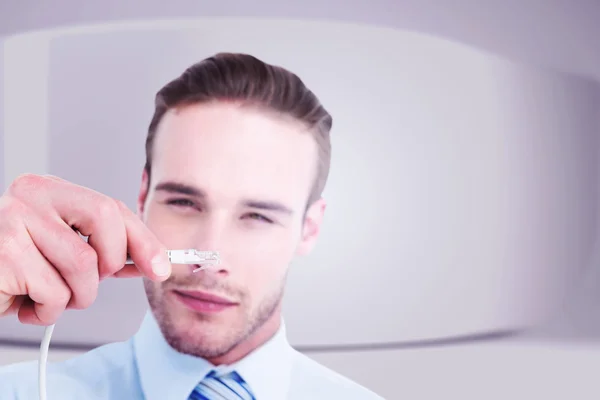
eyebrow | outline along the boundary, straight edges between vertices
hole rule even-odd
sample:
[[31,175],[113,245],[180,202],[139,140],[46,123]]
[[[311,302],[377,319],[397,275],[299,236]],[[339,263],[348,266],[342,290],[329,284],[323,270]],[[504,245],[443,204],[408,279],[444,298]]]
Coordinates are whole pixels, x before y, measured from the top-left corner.
[[[155,191],[160,191],[174,194],[178,194],[200,198],[206,198],[207,196],[205,191],[194,186],[174,181],[159,182],[155,187]],[[275,212],[288,215],[292,215],[294,213],[292,209],[278,202],[250,199],[245,199],[240,203],[245,207],[266,211]]]
[[243,203],[244,206],[250,208],[257,209],[265,211],[275,212],[288,215],[292,215],[294,211],[287,207],[282,204],[275,202],[266,201],[250,200],[244,200]]
[[196,197],[203,198],[207,196],[204,191],[200,189],[193,186],[177,182],[171,181],[161,182],[155,186],[155,191],[159,191],[176,194],[181,194]]

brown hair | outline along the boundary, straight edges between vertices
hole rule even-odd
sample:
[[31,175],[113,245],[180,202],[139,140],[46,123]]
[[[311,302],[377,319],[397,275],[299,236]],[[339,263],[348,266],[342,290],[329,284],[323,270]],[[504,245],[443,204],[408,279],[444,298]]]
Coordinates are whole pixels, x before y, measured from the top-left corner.
[[167,111],[174,108],[191,104],[216,101],[233,101],[253,106],[289,117],[302,123],[314,137],[318,148],[318,159],[317,174],[308,201],[307,207],[321,197],[329,173],[331,153],[330,132],[332,125],[332,118],[322,105],[314,93],[309,90],[298,76],[281,67],[268,64],[250,55],[237,53],[219,53],[189,67],[178,77],[161,88],[156,95],[154,115],[149,126],[146,144],[146,160],[145,169],[150,179],[153,145],[158,125]]

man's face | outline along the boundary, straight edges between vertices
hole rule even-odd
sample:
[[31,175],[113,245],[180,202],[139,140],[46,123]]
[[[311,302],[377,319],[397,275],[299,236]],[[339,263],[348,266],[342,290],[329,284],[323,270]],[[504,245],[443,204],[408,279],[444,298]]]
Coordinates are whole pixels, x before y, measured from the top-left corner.
[[[194,265],[174,265],[171,278],[162,283],[144,281],[149,303],[168,342],[179,351],[210,359],[219,358],[271,326],[276,328],[280,319],[281,301],[288,265],[295,256],[308,253],[314,244],[324,210],[322,199],[310,207],[305,215],[306,203],[316,174],[317,148],[314,139],[300,124],[258,110],[224,103],[194,105],[168,112],[159,126],[155,142],[150,187],[146,191],[147,175],[143,180],[139,200],[139,212],[148,226],[168,249],[194,249],[219,251],[222,263],[217,267],[193,273]],[[222,304],[201,300],[210,295],[222,298]]]

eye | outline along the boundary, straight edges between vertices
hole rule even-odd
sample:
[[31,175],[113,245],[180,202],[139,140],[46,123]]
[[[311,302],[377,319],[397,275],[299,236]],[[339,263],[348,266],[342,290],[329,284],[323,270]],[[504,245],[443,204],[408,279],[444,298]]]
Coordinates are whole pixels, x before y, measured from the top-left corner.
[[271,223],[273,223],[274,222],[270,219],[260,214],[256,213],[250,213],[246,215],[248,218],[262,222]]
[[184,208],[195,207],[195,203],[194,203],[188,199],[181,198],[179,199],[171,199],[166,201],[166,204],[178,207]]

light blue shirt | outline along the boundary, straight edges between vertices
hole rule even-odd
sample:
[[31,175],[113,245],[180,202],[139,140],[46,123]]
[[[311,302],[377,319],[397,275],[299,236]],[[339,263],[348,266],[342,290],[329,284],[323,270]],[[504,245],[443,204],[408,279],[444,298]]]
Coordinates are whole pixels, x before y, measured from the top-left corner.
[[[48,364],[47,375],[47,400],[186,400],[197,384],[215,367],[204,359],[178,353],[166,342],[152,314],[148,311],[138,332],[128,341],[105,345],[84,354],[62,362]],[[237,371],[251,388],[257,400],[383,400],[380,396],[319,364],[293,349],[287,341],[284,323],[272,339],[235,364],[216,367],[224,372],[231,370]],[[38,400],[38,363],[34,361],[14,364],[0,368],[0,400]]]

